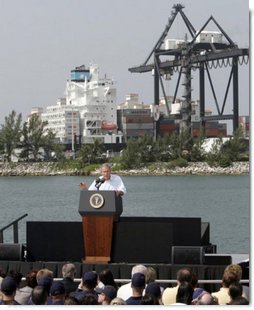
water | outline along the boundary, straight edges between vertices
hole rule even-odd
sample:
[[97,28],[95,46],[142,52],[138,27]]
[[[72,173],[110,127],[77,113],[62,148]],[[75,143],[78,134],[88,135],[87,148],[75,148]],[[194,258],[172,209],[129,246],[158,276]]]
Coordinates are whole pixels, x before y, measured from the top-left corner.
[[[201,217],[202,221],[210,223],[210,243],[217,244],[217,253],[249,253],[250,249],[250,183],[249,176],[124,176],[123,180],[127,188],[128,193],[123,197],[124,210],[122,216],[175,217]],[[26,221],[81,221],[78,211],[79,197],[79,181],[85,181],[83,177],[58,176],[50,177],[0,177],[0,228],[22,215],[28,213],[27,217],[19,223],[20,242],[25,242],[26,238]],[[12,230],[8,229],[4,236],[4,242],[13,242]],[[95,177],[86,177],[85,180],[89,185]]]

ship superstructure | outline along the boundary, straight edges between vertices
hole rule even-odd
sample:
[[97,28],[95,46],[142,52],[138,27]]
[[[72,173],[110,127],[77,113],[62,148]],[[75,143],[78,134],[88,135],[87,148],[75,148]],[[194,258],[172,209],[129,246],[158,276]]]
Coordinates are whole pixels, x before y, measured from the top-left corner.
[[61,116],[63,122],[62,114],[66,111],[72,111],[72,117],[70,120],[72,138],[74,134],[80,136],[81,142],[84,143],[93,143],[95,138],[100,139],[102,143],[122,143],[122,133],[117,128],[117,119],[116,88],[113,80],[106,77],[102,78],[99,78],[99,69],[97,64],[91,64],[88,69],[83,65],[71,71],[71,79],[66,81],[65,97],[58,101],[56,106],[47,107],[47,112],[42,115],[43,119],[48,121],[49,127],[56,133],[61,142],[69,143],[68,133],[61,126],[61,135],[58,128],[52,123],[59,123],[60,121],[59,117]]

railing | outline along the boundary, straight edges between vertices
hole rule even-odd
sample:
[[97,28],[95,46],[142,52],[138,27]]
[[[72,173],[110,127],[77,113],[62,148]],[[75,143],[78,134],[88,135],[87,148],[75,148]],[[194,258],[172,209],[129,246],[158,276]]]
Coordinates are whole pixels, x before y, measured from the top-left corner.
[[18,243],[19,242],[18,227],[18,222],[27,216],[29,215],[27,214],[25,214],[23,215],[9,224],[4,227],[0,229],[0,243],[2,243],[4,242],[3,233],[6,229],[12,226],[13,226],[13,239],[14,243]]
[[[211,279],[206,280],[200,279],[199,281],[198,279],[198,284],[221,284],[222,280],[220,279],[213,280]],[[154,281],[162,284],[175,284],[178,282],[174,279],[158,279]],[[131,279],[114,279],[116,283],[127,283],[131,282]],[[239,281],[241,282],[239,283],[245,284],[249,284],[249,279],[244,279]],[[83,280],[80,278],[75,278],[74,281],[79,283]],[[54,281],[60,281],[64,278],[54,278]],[[24,277],[23,276],[22,281],[24,281],[27,279]]]

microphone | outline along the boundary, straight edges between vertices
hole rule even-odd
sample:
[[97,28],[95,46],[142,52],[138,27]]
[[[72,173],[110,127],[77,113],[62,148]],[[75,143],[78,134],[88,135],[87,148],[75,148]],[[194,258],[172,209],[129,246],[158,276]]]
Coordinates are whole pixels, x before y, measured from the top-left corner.
[[97,189],[98,191],[99,189],[101,185],[101,184],[105,182],[105,180],[102,176],[102,178],[97,178],[95,181],[95,186]]

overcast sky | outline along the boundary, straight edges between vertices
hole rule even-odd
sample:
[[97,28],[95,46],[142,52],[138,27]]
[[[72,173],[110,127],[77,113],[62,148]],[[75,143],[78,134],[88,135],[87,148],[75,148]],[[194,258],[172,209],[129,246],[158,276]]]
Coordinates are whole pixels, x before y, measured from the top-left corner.
[[[135,74],[128,72],[129,68],[143,63],[162,33],[168,21],[173,5],[179,2],[185,6],[184,12],[197,30],[202,27],[208,18],[212,15],[230,37],[241,48],[249,47],[249,2],[245,0],[184,0],[180,1],[164,0],[155,1],[149,0],[89,0],[0,0],[0,36],[1,40],[0,59],[0,124],[4,123],[4,118],[13,110],[22,114],[24,121],[32,107],[44,107],[55,104],[57,99],[64,95],[66,80],[70,78],[70,71],[76,67],[83,64],[88,66],[91,62],[98,63],[102,78],[105,74],[117,82],[117,103],[123,103],[127,93],[138,93],[140,100],[147,104],[153,102],[153,81],[151,73]],[[248,65],[239,67],[240,114],[249,114],[249,78]],[[171,38],[178,38],[182,39],[186,29],[182,20],[178,17],[169,33]],[[221,71],[217,76],[218,88],[222,83],[222,76],[229,74]],[[218,30],[212,22],[207,30]],[[223,101],[223,91],[219,91],[220,96],[219,101]]]

